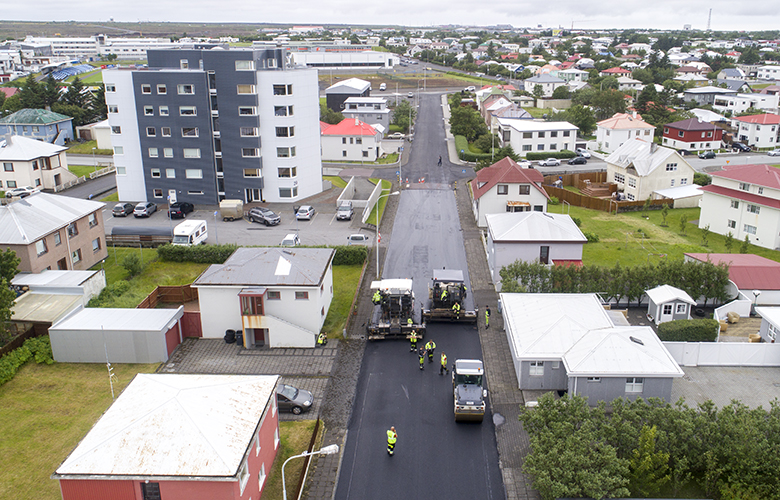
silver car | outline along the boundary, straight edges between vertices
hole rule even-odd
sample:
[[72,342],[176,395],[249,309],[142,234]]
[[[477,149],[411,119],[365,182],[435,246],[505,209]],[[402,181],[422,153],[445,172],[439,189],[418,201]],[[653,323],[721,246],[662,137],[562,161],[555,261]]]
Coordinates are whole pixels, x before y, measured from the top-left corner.
[[153,203],[149,202],[142,202],[137,204],[135,208],[133,213],[135,218],[142,217],[148,217],[157,210],[157,206]]
[[310,411],[313,401],[313,396],[311,392],[296,388],[292,386],[280,383],[277,387],[277,403],[279,410],[287,410],[292,412],[293,414],[298,415],[305,411]]
[[314,207],[306,205],[299,207],[296,213],[296,219],[301,220],[310,220],[314,217],[315,211]]

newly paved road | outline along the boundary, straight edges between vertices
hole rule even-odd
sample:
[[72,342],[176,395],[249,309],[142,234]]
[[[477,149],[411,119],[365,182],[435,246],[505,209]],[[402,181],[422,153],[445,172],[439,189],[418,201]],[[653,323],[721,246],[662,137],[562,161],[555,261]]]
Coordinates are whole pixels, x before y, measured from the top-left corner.
[[[450,377],[438,375],[438,356],[443,350],[451,362],[458,358],[482,358],[478,332],[474,325],[429,324],[426,339],[433,338],[437,342],[436,359],[421,372],[407,341],[376,341],[368,344],[364,355],[335,497],[339,499],[389,498],[505,498],[492,419],[489,411],[482,423],[455,423]],[[384,278],[409,277],[414,279],[418,304],[427,297],[427,284],[434,268],[461,269],[467,275],[468,269],[459,218],[450,182],[463,174],[460,168],[451,166],[447,160],[439,98],[433,95],[423,95],[416,137],[409,162],[404,168],[403,178],[409,176],[410,188],[402,192],[382,273]],[[389,457],[386,452],[386,430],[395,425],[399,436],[395,456]],[[444,166],[437,167],[439,154],[443,156]],[[466,307],[474,307],[470,299]]]

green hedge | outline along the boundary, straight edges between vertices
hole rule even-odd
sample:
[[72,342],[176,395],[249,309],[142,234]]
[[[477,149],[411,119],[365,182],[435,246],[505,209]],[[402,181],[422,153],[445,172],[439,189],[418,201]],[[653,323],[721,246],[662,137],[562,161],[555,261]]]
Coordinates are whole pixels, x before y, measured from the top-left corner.
[[49,336],[43,336],[41,337],[27,339],[22,346],[14,350],[0,358],[0,385],[10,381],[24,364],[33,359],[39,364],[41,363],[50,364],[54,363]]
[[549,158],[565,159],[569,159],[577,156],[576,153],[569,150],[563,150],[558,152],[530,152],[526,153],[525,158],[530,161],[539,160],[543,160]]
[[455,143],[459,158],[464,161],[473,162],[478,162],[478,161],[491,158],[491,154],[487,153],[480,154],[472,153],[469,149],[469,145],[467,140],[465,136],[459,135],[455,135]]
[[238,246],[234,244],[183,246],[167,244],[159,247],[157,249],[159,259],[163,261],[180,262],[188,262],[214,264],[222,264],[234,253]]
[[717,338],[719,327],[718,321],[714,319],[691,319],[689,320],[678,320],[662,323],[658,327],[658,335],[661,341],[701,342],[714,342]]
[[333,265],[361,265],[366,261],[368,254],[368,250],[367,246],[355,245],[349,246],[339,246],[335,247],[336,251],[333,260]]

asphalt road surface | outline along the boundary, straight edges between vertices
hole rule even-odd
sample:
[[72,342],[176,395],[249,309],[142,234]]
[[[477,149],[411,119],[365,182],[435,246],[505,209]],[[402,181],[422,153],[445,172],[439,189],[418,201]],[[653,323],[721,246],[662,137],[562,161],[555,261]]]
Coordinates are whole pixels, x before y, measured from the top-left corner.
[[[458,358],[481,358],[481,349],[475,325],[431,323],[423,342],[434,339],[437,347],[433,363],[425,362],[425,370],[419,370],[417,357],[409,351],[409,341],[394,340],[369,342],[364,355],[353,413],[350,420],[336,494],[336,499],[461,498],[505,499],[491,414],[487,413],[482,423],[458,423],[454,422],[451,374],[439,375],[439,353],[446,352],[450,366]],[[404,177],[409,176],[411,188],[402,191],[382,274],[386,278],[413,277],[417,305],[427,297],[427,286],[434,268],[460,269],[469,276],[454,195],[448,184],[465,173],[447,163],[439,96],[424,94],[410,161],[404,168]],[[386,453],[386,430],[394,425],[398,433],[395,455],[391,457]],[[443,167],[437,167],[439,154],[443,156]],[[466,308],[474,308],[470,297]]]

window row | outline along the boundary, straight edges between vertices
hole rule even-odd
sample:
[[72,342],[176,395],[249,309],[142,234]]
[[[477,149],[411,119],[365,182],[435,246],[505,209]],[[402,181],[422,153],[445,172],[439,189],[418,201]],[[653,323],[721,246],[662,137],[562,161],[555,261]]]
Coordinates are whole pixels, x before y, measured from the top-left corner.
[[[369,157],[369,152],[367,151],[362,151],[362,157],[367,158]],[[349,156],[348,155],[348,152],[345,150],[342,151],[342,156],[345,157]]]
[[[349,140],[349,144],[362,144],[362,138],[356,138],[350,137]],[[342,137],[342,144],[347,144],[347,139],[346,137]]]
[[[5,184],[7,188],[15,188],[19,187],[17,181],[15,180],[6,180]],[[35,187],[40,187],[41,185],[41,180],[39,179],[35,179],[34,182]],[[0,188],[2,188],[3,184],[2,180],[0,180]]]
[[[558,151],[558,144],[548,144],[546,150],[544,144],[537,144],[536,149],[538,151],[543,151],[547,150],[552,151]],[[522,144],[522,151],[532,151],[534,147],[530,144]],[[564,149],[566,149],[566,145],[564,143]]]
[[[182,156],[189,159],[202,157],[200,148],[182,148]],[[174,148],[163,148],[163,158],[174,158]],[[149,148],[148,153],[150,157],[159,157],[159,148]],[[114,146],[114,155],[124,155],[123,146]]]
[[[185,169],[185,179],[203,179],[202,169]],[[161,169],[157,168],[153,168],[149,171],[152,178],[161,178]],[[166,174],[166,178],[176,178],[175,169],[170,168],[165,170]]]
[[[558,137],[560,132],[562,137],[570,137],[571,131],[567,130],[562,131],[541,131],[537,132],[536,138],[545,138],[549,132],[549,137],[554,138]],[[523,139],[530,139],[534,138],[535,132],[523,132],[522,135]]]
[[[497,195],[509,195],[509,184],[497,184]],[[517,194],[524,195],[530,195],[530,184],[519,184],[519,193]]]
[[[40,257],[48,253],[48,245],[45,238],[42,238],[35,242],[36,253],[38,257]],[[98,252],[102,247],[102,243],[100,237],[99,237],[92,240],[91,245],[93,253]],[[78,249],[72,252],[73,262],[75,264],[81,260],[81,249]],[[53,236],[55,247],[62,244],[62,240],[59,232],[55,232]]]
[[[192,95],[195,93],[193,84],[177,84],[177,94],[182,95]],[[167,95],[167,85],[163,84],[156,84],[156,90],[158,95]],[[141,94],[152,94],[152,84],[141,84]],[[116,92],[115,85],[111,85],[112,89],[108,90],[110,84],[106,84],[106,92]]]
[[[153,189],[152,193],[154,198],[163,198],[163,190],[161,189]],[[188,190],[187,193],[189,195],[204,195],[204,192],[201,190]]]

